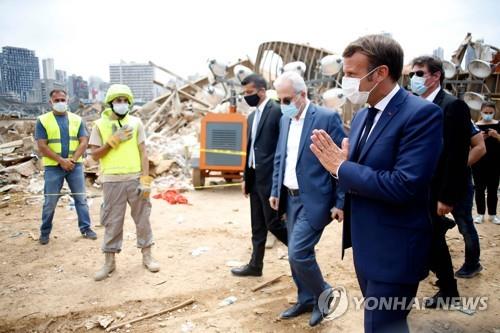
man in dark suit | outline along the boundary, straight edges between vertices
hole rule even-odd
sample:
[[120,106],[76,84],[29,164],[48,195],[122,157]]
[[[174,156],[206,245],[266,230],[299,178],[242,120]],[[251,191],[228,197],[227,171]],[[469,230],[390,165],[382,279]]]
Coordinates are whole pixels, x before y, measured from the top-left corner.
[[288,232],[288,253],[292,276],[298,290],[297,304],[280,314],[282,319],[295,317],[306,312],[312,312],[309,324],[315,326],[320,323],[328,310],[324,304],[317,304],[323,292],[327,295],[331,292],[331,287],[323,278],[315,256],[315,246],[319,241],[324,229],[332,219],[331,216],[342,214],[343,202],[342,196],[337,194],[334,180],[318,161],[308,148],[311,143],[311,136],[313,128],[323,128],[339,145],[345,136],[339,115],[335,112],[312,104],[307,98],[307,87],[302,77],[294,72],[285,72],[274,82],[280,101],[283,115],[280,125],[280,133],[275,155],[271,197],[269,199],[272,208],[279,211],[280,215],[286,212]]
[[466,103],[447,93],[441,87],[444,77],[444,72],[441,60],[428,56],[422,56],[413,60],[410,74],[412,91],[428,101],[440,106],[443,111],[443,148],[432,183],[431,189],[430,212],[433,224],[433,233],[431,253],[431,269],[436,275],[438,279],[437,283],[439,290],[434,296],[426,301],[425,307],[434,308],[449,305],[453,297],[458,297],[459,295],[451,258],[445,236],[448,229],[454,226],[454,222],[444,216],[450,212],[465,199],[468,183],[467,166],[470,143],[471,118],[469,109]]
[[[429,190],[442,145],[442,113],[439,107],[410,94],[397,84],[403,68],[403,51],[400,45],[392,38],[381,35],[369,35],[360,38],[348,45],[344,52],[342,88],[351,102],[358,104],[368,103],[370,107],[358,111],[352,123],[349,141],[345,140],[340,150],[329,138],[324,131],[314,131],[311,149],[325,167],[336,177],[341,188],[346,191],[344,215],[343,249],[352,246],[355,269],[363,297],[377,300],[378,306],[369,306],[365,303],[364,322],[365,332],[409,332],[406,319],[419,284],[428,274],[432,227],[428,210]],[[392,309],[380,305],[388,301],[392,303]]]
[[279,124],[281,116],[280,105],[266,96],[267,83],[264,78],[256,74],[250,74],[242,82],[244,98],[248,105],[256,109],[248,116],[248,139],[244,177],[242,188],[243,194],[250,197],[252,236],[252,254],[249,264],[231,270],[232,274],[239,276],[262,276],[263,261],[268,230],[286,245],[287,241],[287,231],[285,222],[281,221],[276,211],[271,208],[268,201],[271,191],[274,158],[279,134]]

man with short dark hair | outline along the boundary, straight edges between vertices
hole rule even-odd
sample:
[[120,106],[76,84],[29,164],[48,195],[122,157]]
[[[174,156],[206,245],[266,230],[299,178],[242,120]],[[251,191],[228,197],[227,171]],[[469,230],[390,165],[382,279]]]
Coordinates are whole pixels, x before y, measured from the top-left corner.
[[[467,165],[471,134],[470,127],[471,118],[469,109],[465,102],[445,92],[441,87],[444,76],[444,71],[441,60],[428,56],[422,56],[413,60],[410,75],[411,90],[415,93],[428,101],[440,106],[443,111],[443,149],[433,179],[431,188],[430,211],[433,224],[433,230],[431,254],[431,269],[436,275],[438,279],[437,283],[439,290],[433,297],[426,301],[425,307],[434,308],[450,304],[452,297],[459,296],[451,258],[445,236],[448,229],[455,225],[444,216],[449,213],[466,198],[468,180]],[[469,270],[481,270],[480,265],[477,261]]]
[[44,189],[44,201],[39,242],[43,245],[48,244],[51,231],[53,218],[65,178],[70,188],[75,204],[80,232],[84,238],[97,239],[95,232],[90,228],[91,224],[85,190],[85,182],[82,161],[82,157],[87,147],[88,135],[81,117],[68,111],[67,95],[64,90],[56,89],[50,92],[50,104],[52,110],[38,117],[35,130],[35,136],[44,166],[44,178],[45,182]]
[[244,98],[247,104],[256,109],[248,116],[247,137],[247,150],[244,177],[242,188],[243,194],[250,197],[252,236],[252,254],[249,264],[231,270],[232,274],[239,276],[262,276],[263,261],[268,230],[278,238],[282,243],[287,244],[287,231],[285,222],[281,221],[276,211],[271,208],[268,201],[271,191],[274,157],[279,134],[279,124],[281,116],[280,106],[273,100],[269,99],[266,95],[267,82],[261,75],[251,74],[242,81]]
[[[368,103],[370,107],[359,110],[352,122],[349,141],[344,142],[341,149],[336,146],[324,131],[314,131],[311,149],[325,168],[338,178],[339,185],[346,193],[344,211],[343,250],[352,246],[355,270],[363,296],[372,302],[365,303],[364,318],[365,332],[408,332],[407,318],[420,281],[428,276],[432,226],[428,211],[428,192],[441,149],[442,133],[442,113],[439,107],[410,94],[398,85],[403,65],[403,51],[400,45],[392,38],[381,35],[369,35],[360,38],[348,45],[344,51],[342,89],[349,100],[356,104]],[[379,305],[391,301],[392,307],[373,306],[373,299]]]

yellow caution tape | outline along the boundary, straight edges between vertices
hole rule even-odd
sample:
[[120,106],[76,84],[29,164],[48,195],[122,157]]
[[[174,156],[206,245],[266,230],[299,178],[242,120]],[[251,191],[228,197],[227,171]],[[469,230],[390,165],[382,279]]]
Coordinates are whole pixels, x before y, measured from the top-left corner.
[[219,184],[214,185],[200,186],[195,186],[194,189],[214,188],[221,187],[241,186],[242,183],[241,182],[237,183],[233,183]]
[[219,154],[236,155],[245,156],[246,154],[247,153],[243,151],[231,150],[212,149],[206,149],[200,148],[199,150],[200,152],[213,153]]

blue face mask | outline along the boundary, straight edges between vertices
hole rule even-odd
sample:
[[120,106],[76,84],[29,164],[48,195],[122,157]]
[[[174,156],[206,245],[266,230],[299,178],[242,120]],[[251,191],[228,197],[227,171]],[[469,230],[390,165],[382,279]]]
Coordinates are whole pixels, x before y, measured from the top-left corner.
[[410,85],[411,91],[420,96],[420,95],[424,94],[427,90],[427,88],[425,85],[425,80],[427,80],[423,77],[419,77],[415,75],[411,78],[410,83]]
[[287,117],[292,118],[296,117],[299,112],[299,110],[293,102],[288,105],[282,104],[281,105],[281,111],[283,115]]
[[489,114],[481,113],[482,117],[484,121],[488,121],[488,122],[493,120],[493,114]]

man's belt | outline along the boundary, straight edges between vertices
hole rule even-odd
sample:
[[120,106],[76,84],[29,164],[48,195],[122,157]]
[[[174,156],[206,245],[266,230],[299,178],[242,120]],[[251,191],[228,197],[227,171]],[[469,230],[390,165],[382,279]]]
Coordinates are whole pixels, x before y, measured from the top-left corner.
[[289,194],[287,195],[294,196],[299,196],[300,192],[299,193],[299,189],[292,189],[285,187],[286,191]]

